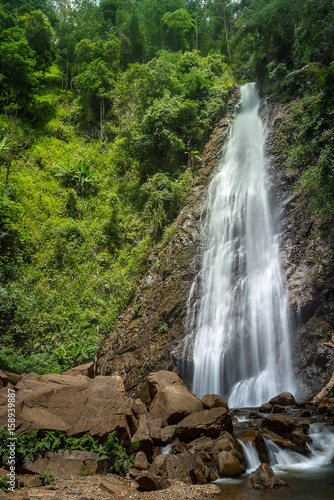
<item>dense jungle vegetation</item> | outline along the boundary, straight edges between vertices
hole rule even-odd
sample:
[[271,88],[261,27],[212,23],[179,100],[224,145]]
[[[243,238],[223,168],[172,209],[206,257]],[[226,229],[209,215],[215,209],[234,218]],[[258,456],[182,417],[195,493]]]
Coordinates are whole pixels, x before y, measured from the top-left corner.
[[329,216],[333,211],[334,189],[334,97],[334,2],[330,0],[115,0],[0,0],[0,332],[1,338],[0,367],[11,371],[60,372],[83,361],[92,359],[120,313],[131,299],[136,285],[147,266],[147,257],[155,244],[166,242],[172,229],[171,224],[184,204],[201,162],[201,151],[212,130],[226,110],[228,100],[236,84],[256,80],[262,93],[272,93],[276,99],[291,101],[290,114],[281,124],[287,150],[287,167],[298,171],[297,181],[308,197],[310,209]]

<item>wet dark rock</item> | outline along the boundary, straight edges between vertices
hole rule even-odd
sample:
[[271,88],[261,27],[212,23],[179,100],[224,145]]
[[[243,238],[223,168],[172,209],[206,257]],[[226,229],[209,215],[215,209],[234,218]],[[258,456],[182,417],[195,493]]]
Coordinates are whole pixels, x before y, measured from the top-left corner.
[[265,403],[260,406],[259,411],[261,413],[271,413],[272,407],[273,406],[269,403]]
[[284,415],[273,415],[267,417],[263,419],[262,423],[262,427],[268,429],[278,435],[284,437],[288,438],[290,434],[294,429],[296,424],[294,418]]
[[297,446],[296,451],[297,451],[302,454],[307,455],[310,451],[307,442],[307,438],[302,428],[297,428],[299,429],[295,429],[291,432],[290,437],[291,441]]
[[272,408],[272,413],[283,413],[285,409],[285,406],[283,406],[275,404]]
[[217,468],[219,476],[223,478],[234,477],[240,476],[241,472],[241,468],[239,460],[233,455],[227,451],[223,451],[218,454],[217,460]]
[[256,430],[250,430],[243,432],[239,438],[244,444],[251,442],[255,449],[256,449],[260,459],[262,463],[268,463],[270,462],[266,446],[261,432]]
[[254,412],[253,412],[249,414],[248,417],[250,419],[257,419],[261,418],[259,414]]
[[264,463],[258,467],[252,475],[250,481],[251,484],[254,489],[269,489],[278,487],[283,486],[287,486],[287,483],[277,477],[269,465]]
[[229,409],[227,404],[219,395],[215,394],[209,394],[202,397],[201,400],[203,404],[204,409],[209,409],[222,407],[227,409],[228,410]]
[[294,396],[291,393],[287,392],[283,392],[270,400],[269,402],[272,406],[277,405],[283,406],[283,407],[291,405],[295,405],[296,403]]

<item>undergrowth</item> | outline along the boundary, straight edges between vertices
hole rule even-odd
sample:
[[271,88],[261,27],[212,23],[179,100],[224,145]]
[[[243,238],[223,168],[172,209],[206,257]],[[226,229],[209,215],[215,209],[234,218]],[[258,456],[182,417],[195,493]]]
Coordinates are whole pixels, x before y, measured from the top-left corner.
[[[116,431],[109,433],[105,441],[102,443],[87,434],[77,438],[68,436],[59,432],[49,431],[41,432],[34,429],[30,434],[24,433],[17,435],[15,452],[16,456],[16,464],[21,464],[25,462],[34,462],[39,455],[44,456],[46,452],[57,452],[61,450],[89,452],[95,453],[99,455],[98,461],[106,460],[108,464],[108,471],[118,474],[125,474],[132,465],[134,457],[134,453],[128,453],[117,437]],[[0,464],[4,466],[7,464],[9,457],[9,449],[7,445],[10,435],[6,426],[2,426],[0,432]],[[132,446],[133,451],[136,446]]]

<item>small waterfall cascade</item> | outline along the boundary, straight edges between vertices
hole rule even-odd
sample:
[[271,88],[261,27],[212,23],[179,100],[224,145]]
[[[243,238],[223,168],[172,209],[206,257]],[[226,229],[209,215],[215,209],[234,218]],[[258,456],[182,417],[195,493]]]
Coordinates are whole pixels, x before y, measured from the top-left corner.
[[[305,456],[287,449],[282,449],[269,439],[265,439],[265,444],[267,449],[271,467],[275,470],[297,469],[301,470],[319,468],[327,464],[331,464],[334,453],[334,428],[332,431],[320,424],[315,423],[311,425],[308,434],[310,440],[309,444],[310,454]],[[261,463],[256,449],[250,442],[245,444],[241,441],[239,441],[243,449],[246,465],[246,472],[250,475]]]
[[[266,185],[266,166],[263,150],[264,139],[263,126],[258,114],[260,100],[254,82],[241,87],[240,111],[236,117],[229,142],[218,172],[211,183],[208,194],[209,198],[203,230],[205,245],[201,274],[201,296],[196,324],[192,326],[195,332],[193,391],[199,398],[208,393],[217,393],[227,400],[230,407],[258,406],[283,391],[295,392],[290,351],[287,299],[280,267],[278,237],[274,230]],[[195,316],[188,312],[190,318]]]

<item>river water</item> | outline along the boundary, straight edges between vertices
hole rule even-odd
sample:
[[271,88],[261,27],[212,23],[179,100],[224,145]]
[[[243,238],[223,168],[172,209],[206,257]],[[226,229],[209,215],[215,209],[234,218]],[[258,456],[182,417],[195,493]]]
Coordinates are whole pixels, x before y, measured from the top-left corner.
[[334,465],[332,461],[334,454],[334,428],[323,424],[313,423],[308,431],[310,454],[306,456],[287,450],[280,449],[273,441],[265,440],[270,459],[270,464],[276,475],[285,481],[289,486],[270,490],[254,490],[248,482],[252,473],[261,463],[256,451],[252,444],[242,445],[244,453],[247,471],[245,475],[237,479],[221,479],[216,482],[220,487],[222,492],[221,500],[247,500],[257,499],[272,500],[279,497],[285,500],[328,500],[334,497]]
[[235,120],[225,155],[209,188],[209,198],[203,230],[205,248],[201,273],[201,299],[195,330],[193,392],[199,397],[209,393],[220,394],[231,407],[259,406],[283,391],[295,392],[290,352],[287,297],[281,273],[277,232],[274,227],[266,185],[267,179],[266,164],[263,152],[264,136],[263,126],[258,114],[260,99],[254,83],[249,83],[241,87],[240,110]]

